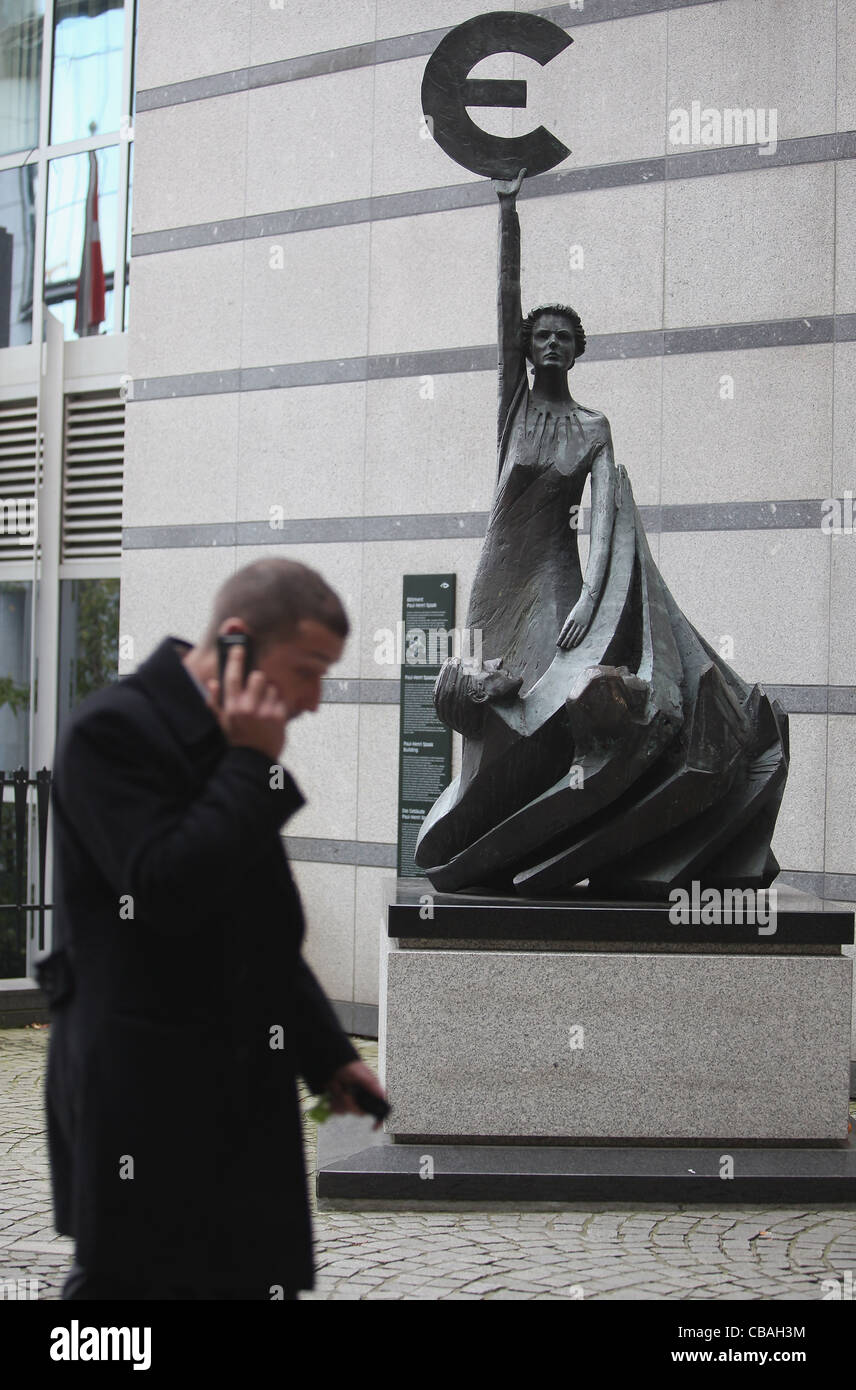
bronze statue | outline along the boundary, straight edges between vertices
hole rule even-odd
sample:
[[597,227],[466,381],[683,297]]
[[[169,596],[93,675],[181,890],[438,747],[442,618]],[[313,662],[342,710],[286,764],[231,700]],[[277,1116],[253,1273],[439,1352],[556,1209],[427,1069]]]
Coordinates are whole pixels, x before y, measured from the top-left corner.
[[[498,330],[499,417],[498,483],[485,544],[473,585],[467,626],[480,631],[487,650],[497,648],[530,688],[552,661],[556,644],[565,649],[578,644],[589,628],[608,564],[614,505],[615,474],[610,429],[606,416],[580,406],[570,395],[567,378],[576,358],[585,351],[585,335],[578,314],[567,305],[540,306],[523,321],[520,297],[520,231],[516,200],[525,170],[511,183],[494,181],[500,205]],[[588,474],[592,481],[591,549],[586,581],[582,582],[575,524]],[[534,385],[528,386],[526,359],[534,366]],[[498,590],[495,583],[498,572],[508,579]]]
[[[767,887],[779,870],[769,845],[787,775],[787,718],[779,704],[741,680],[684,618],[652,560],[626,471],[614,461],[610,424],[604,414],[577,403],[568,390],[568,373],[585,349],[585,333],[576,311],[565,305],[543,305],[523,319],[520,294],[520,231],[516,203],[525,169],[512,181],[493,181],[499,200],[498,370],[498,479],[484,544],[472,587],[467,627],[481,633],[482,665],[448,660],[434,689],[440,720],[464,734],[461,774],[438,799],[422,826],[415,857],[438,890],[484,889],[558,898],[574,893],[582,880],[598,896],[661,897],[696,880],[708,887]],[[591,476],[591,547],[583,579],[577,544],[581,497]]]

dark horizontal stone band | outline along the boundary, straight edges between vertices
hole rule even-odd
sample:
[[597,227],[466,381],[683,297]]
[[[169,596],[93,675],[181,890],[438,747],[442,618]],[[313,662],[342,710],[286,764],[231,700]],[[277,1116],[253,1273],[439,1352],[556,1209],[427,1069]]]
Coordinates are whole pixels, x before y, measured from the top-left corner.
[[[133,258],[239,241],[288,235],[293,233],[491,205],[497,200],[490,182],[484,179],[474,182],[336,202],[137,234],[132,240]],[[761,155],[757,145],[742,145],[550,172],[524,184],[519,200],[742,172],[764,172],[775,168],[856,158],[856,131],[780,140],[774,153]]]
[[[446,27],[382,39],[211,75],[139,91],[136,98],[136,112],[142,112],[342,71],[429,55],[450,29]],[[715,0],[586,0],[583,8],[579,10],[569,3],[542,7],[535,11],[567,29],[603,22],[719,2]]]
[[[124,527],[122,539],[122,550],[332,543],[443,539],[482,538],[486,532],[488,512],[453,513],[285,519],[274,528],[268,521],[252,521]],[[639,506],[639,510],[648,533],[673,532],[772,530],[818,530],[824,518],[822,499],[786,499],[781,501],[684,503]],[[846,532],[832,538],[835,544],[856,543]],[[588,529],[588,512],[584,510],[580,529],[584,535]]]
[[396,845],[379,842],[366,842],[290,836],[283,836],[290,859],[306,861],[391,868],[395,869],[397,862]]
[[[496,370],[496,347],[490,344],[470,347],[430,350],[339,359],[330,359],[138,379],[130,382],[129,398],[133,403],[176,398],[409,377]],[[823,344],[856,340],[856,313],[755,322],[597,335],[587,337],[586,362],[624,360],[642,357]]]
[[[833,714],[856,715],[856,686],[796,685],[774,685],[763,682],[765,691],[772,698],[778,699],[788,714]],[[392,679],[370,678],[336,679],[328,678],[323,681],[323,702],[330,703],[399,705],[399,681],[397,677]]]

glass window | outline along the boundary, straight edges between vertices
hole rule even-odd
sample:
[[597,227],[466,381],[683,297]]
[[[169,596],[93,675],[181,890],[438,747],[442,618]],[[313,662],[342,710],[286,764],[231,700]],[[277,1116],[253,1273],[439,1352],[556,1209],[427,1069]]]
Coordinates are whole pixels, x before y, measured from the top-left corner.
[[93,127],[102,134],[118,130],[120,125],[124,36],[124,0],[56,0],[53,58],[53,73],[50,140],[53,144],[86,137]]
[[[51,311],[64,321],[66,339],[113,331],[113,287],[117,223],[119,161],[117,145],[102,149],[50,161],[48,183],[48,204],[45,249],[45,300]],[[86,219],[89,205],[95,218]]]
[[0,171],[0,347],[27,345],[32,340],[32,294],[35,236],[35,209],[37,178],[37,166],[33,164]]
[[19,766],[29,767],[29,722],[31,631],[31,581],[0,581],[0,767],[8,774]]
[[85,697],[118,679],[119,608],[120,584],[119,578],[94,578],[75,580],[62,580],[60,586],[60,652],[58,718],[58,735],[69,712]]
[[0,155],[30,150],[38,146],[41,65],[44,0],[0,0]]

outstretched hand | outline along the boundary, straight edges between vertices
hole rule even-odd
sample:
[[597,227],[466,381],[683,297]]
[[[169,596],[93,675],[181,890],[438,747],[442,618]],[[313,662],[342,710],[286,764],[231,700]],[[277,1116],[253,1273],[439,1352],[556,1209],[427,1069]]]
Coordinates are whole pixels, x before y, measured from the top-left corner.
[[594,611],[594,601],[587,590],[583,590],[582,594],[567,618],[560,632],[556,645],[565,651],[579,644],[590,626]]
[[521,187],[523,179],[526,173],[526,169],[522,168],[516,178],[512,180],[493,180],[493,185],[497,194],[501,201],[505,199],[516,199]]

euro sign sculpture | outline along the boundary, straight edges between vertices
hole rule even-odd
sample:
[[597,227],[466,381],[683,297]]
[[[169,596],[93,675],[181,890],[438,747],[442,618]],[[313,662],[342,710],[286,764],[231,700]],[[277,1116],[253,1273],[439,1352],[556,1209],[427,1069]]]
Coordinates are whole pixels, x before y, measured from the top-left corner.
[[472,19],[456,27],[442,39],[426,66],[422,87],[422,109],[435,140],[449,156],[473,172],[495,178],[513,178],[521,167],[526,167],[530,176],[550,170],[570,153],[567,147],[543,127],[520,137],[504,138],[488,134],[469,117],[467,106],[526,107],[527,85],[524,81],[475,80],[468,77],[473,66],[483,59],[500,52],[517,52],[544,65],[572,44],[570,36],[546,19],[527,13],[497,12]]
[[[627,473],[615,459],[608,418],[571,397],[567,376],[587,344],[580,318],[568,304],[540,305],[523,317],[520,290],[520,229],[517,200],[525,175],[551,167],[568,151],[546,130],[519,137],[534,165],[521,160],[511,178],[508,164],[524,147],[478,130],[461,109],[468,103],[526,103],[516,84],[474,85],[467,75],[477,59],[507,46],[544,62],[567,46],[568,35],[534,15],[495,13],[469,21],[445,37],[427,66],[422,98],[442,147],[467,168],[492,175],[499,204],[498,331],[498,458],[494,500],[470,598],[467,627],[482,634],[479,664],[452,658],[442,666],[433,695],[438,717],[463,736],[461,771],[427,813],[416,844],[415,859],[438,891],[477,890],[530,896],[666,899],[675,887],[766,888],[780,870],[770,845],[788,771],[788,718],[778,702],[734,672],[681,612],[653,561]],[[590,549],[583,575],[576,524],[585,483],[591,479]]]

